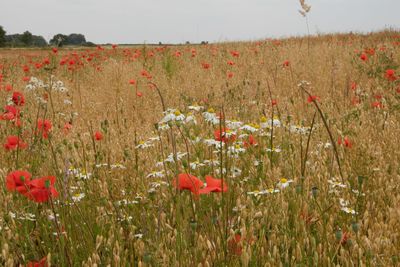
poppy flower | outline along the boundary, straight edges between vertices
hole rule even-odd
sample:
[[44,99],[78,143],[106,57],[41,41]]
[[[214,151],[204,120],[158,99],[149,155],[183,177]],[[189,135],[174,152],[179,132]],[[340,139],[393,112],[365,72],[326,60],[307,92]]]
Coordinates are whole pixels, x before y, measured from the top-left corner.
[[225,192],[229,189],[225,180],[224,184],[222,180],[223,179],[218,179],[214,178],[211,176],[208,175],[205,177],[206,181],[206,187],[199,190],[199,193],[202,194],[207,194],[211,192]]
[[257,142],[254,137],[253,135],[249,135],[248,138],[249,139],[243,142],[244,147],[249,148],[247,147],[253,146],[257,144]]
[[290,64],[289,60],[285,60],[282,65],[284,66],[282,67],[289,67],[290,65]]
[[276,106],[278,102],[276,99],[272,99],[271,101],[271,105],[274,106]]
[[31,78],[27,76],[23,76],[25,77],[22,77],[22,79],[24,82],[28,82],[30,79]]
[[27,264],[26,267],[48,267],[47,260],[47,256],[44,257],[40,260],[36,262],[37,261],[32,261]]
[[200,63],[202,64],[202,68],[204,69],[208,69],[212,66],[208,63],[202,62],[204,63]]
[[236,255],[239,256],[242,254],[242,245],[240,244],[241,238],[242,240],[241,235],[240,233],[236,233],[233,238],[229,239],[228,244],[228,248],[231,253]]
[[352,90],[356,90],[358,85],[357,84],[356,82],[352,82],[351,84],[351,88]]
[[346,147],[347,148],[352,148],[353,145],[348,137],[344,137],[343,141],[340,136],[338,140],[338,145],[342,145]]
[[52,50],[53,53],[56,54],[57,54],[58,50],[57,48],[53,47]]
[[179,190],[189,190],[193,193],[197,195],[200,194],[200,190],[202,186],[203,188],[204,183],[198,178],[192,175],[184,173],[180,173],[172,182],[172,185],[178,189]]
[[378,101],[374,101],[371,105],[371,107],[376,108],[383,108],[383,106],[382,102]]
[[41,133],[43,138],[47,139],[50,132],[52,128],[52,125],[50,121],[45,119],[46,120],[40,119],[39,119],[37,123],[37,127],[39,135]]
[[393,81],[397,80],[397,77],[395,75],[395,71],[392,69],[388,69],[387,71],[386,69],[385,78],[388,80],[393,82]]
[[136,84],[136,80],[134,79],[130,79],[129,82],[129,84],[134,85]]
[[49,65],[50,63],[50,62],[49,58],[45,58],[43,61],[44,66],[45,65]]
[[234,64],[236,63],[230,60],[226,63],[229,65],[232,66],[236,65]]
[[321,99],[317,96],[308,96],[307,101],[309,103],[315,102]]
[[142,92],[138,91],[137,90],[136,94],[138,97],[142,97],[143,96]]
[[230,52],[232,56],[237,57],[241,56],[239,55],[241,54],[237,51],[232,51]]
[[63,130],[64,134],[68,134],[72,128],[72,124],[70,122],[66,122],[64,125]]
[[115,44],[112,44],[112,48],[115,49],[119,46]]
[[342,236],[340,240],[340,244],[342,245],[346,245],[348,241],[350,238],[350,233],[348,232],[344,232],[342,235]]
[[234,75],[234,73],[232,72],[228,72],[227,75],[228,78],[232,78]]
[[359,97],[355,96],[354,96],[351,101],[352,105],[355,106],[361,103],[361,101]]
[[19,109],[13,106],[9,105],[8,105],[4,107],[4,112],[1,116],[0,114],[0,120],[6,120],[10,121],[18,118],[19,116]]
[[363,52],[360,56],[360,59],[363,61],[367,61],[368,60],[368,56],[364,53]]
[[31,178],[31,174],[27,171],[21,170],[16,170],[9,173],[6,178],[6,187],[8,191],[18,191],[19,193],[24,194],[27,192],[28,186],[29,183]]
[[100,131],[96,131],[94,134],[94,136],[95,140],[99,141],[103,139],[103,135]]
[[371,56],[375,55],[375,49],[373,48],[368,48],[364,50],[364,52]]
[[221,132],[219,129],[218,129],[214,131],[214,136],[216,141],[221,141],[225,143],[230,142],[234,142],[236,139],[236,137],[235,133],[231,132],[228,128],[223,128]]
[[23,106],[25,103],[25,99],[23,94],[19,92],[14,92],[12,96],[12,100],[15,105],[18,106]]
[[54,187],[55,182],[57,177],[53,176],[47,176],[45,177],[44,177],[32,180],[29,183],[29,188],[28,192],[26,192],[25,196],[28,196],[27,197],[35,202],[40,203],[46,202],[52,197],[56,198],[59,194],[55,188]]
[[13,86],[10,84],[6,84],[4,87],[5,91],[7,91],[8,92],[13,90]]
[[30,68],[28,67],[30,66],[24,65],[22,68],[25,73],[29,72]]
[[151,79],[152,77],[148,71],[144,70],[142,70],[140,74],[142,74],[140,75],[148,79]]
[[27,147],[27,144],[23,142],[22,141],[18,136],[8,136],[7,139],[7,143],[4,144],[4,148],[7,150],[14,150],[18,148],[21,149],[23,149]]

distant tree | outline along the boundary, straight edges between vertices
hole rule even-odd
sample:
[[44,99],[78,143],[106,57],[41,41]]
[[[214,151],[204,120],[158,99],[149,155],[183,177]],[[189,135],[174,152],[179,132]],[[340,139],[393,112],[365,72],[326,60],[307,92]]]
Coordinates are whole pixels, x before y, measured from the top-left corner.
[[28,46],[32,45],[33,38],[32,33],[28,32],[30,31],[25,31],[22,35],[20,39],[22,43],[26,46]]
[[70,45],[82,45],[86,43],[86,40],[84,35],[82,34],[71,33],[67,38],[67,44]]
[[68,36],[63,34],[57,34],[55,35],[54,35],[52,39],[51,39],[49,43],[52,45],[60,47],[67,44],[67,42]]
[[47,41],[43,38],[45,37],[34,35],[32,37],[32,44],[30,45],[35,46],[42,47],[47,46]]
[[2,28],[4,27],[0,26],[0,47],[5,46],[6,42],[6,31]]

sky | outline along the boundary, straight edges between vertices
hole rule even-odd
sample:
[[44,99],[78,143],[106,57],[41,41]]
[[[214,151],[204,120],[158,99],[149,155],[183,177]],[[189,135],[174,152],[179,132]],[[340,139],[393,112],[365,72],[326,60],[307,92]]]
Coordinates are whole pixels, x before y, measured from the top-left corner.
[[[299,14],[300,5],[298,0],[0,0],[0,24],[9,34],[16,33],[21,33],[27,30],[36,35],[42,35],[47,41],[58,33],[68,34],[73,33],[83,33],[87,40],[96,43],[175,43],[208,41],[212,42],[221,41],[257,40],[267,38],[285,37],[297,35],[303,35],[307,33],[306,20]],[[400,0],[306,0],[307,4],[311,5],[311,10],[308,15],[310,34],[340,32],[367,32],[379,30],[390,27],[400,29]]]

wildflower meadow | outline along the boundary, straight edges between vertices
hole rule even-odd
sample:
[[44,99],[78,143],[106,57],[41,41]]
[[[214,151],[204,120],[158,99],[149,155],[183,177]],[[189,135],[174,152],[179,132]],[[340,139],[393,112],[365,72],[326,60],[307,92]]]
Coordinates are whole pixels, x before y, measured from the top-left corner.
[[0,49],[0,265],[7,266],[400,266],[400,32],[391,30],[367,34],[337,34],[268,40],[177,45],[100,46],[89,48]]

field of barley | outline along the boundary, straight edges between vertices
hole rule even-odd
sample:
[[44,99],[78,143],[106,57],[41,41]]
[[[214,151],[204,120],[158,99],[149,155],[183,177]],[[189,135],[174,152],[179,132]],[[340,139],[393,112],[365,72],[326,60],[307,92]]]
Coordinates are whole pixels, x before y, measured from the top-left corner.
[[400,259],[400,33],[390,30],[366,35],[350,34],[197,45],[100,46],[93,48],[4,49],[0,50],[0,229],[0,266],[11,266],[399,266]]

